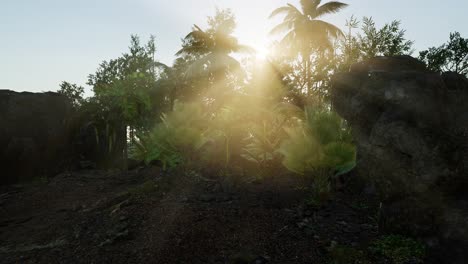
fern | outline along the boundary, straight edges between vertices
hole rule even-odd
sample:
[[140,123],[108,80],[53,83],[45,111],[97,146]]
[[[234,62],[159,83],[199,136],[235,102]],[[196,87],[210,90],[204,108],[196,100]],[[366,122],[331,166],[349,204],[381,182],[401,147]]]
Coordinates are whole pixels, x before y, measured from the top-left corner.
[[288,137],[282,143],[278,151],[283,155],[283,165],[289,170],[300,175],[309,176],[314,180],[314,189],[315,193],[323,197],[330,192],[330,177],[334,170],[338,174],[348,173],[355,166],[356,150],[350,139],[350,133],[344,121],[336,114],[330,111],[316,110],[310,108],[305,110],[304,119],[296,125],[291,128],[286,129]]
[[155,161],[160,161],[164,168],[169,167],[173,167],[182,163],[188,164],[199,149],[207,143],[208,139],[206,136],[207,130],[203,124],[205,117],[200,105],[194,104],[183,104],[177,103],[173,111],[168,113],[162,114],[160,123],[155,126],[149,133],[142,135],[138,135],[138,140],[131,148],[130,155],[137,160],[142,160],[148,163]]

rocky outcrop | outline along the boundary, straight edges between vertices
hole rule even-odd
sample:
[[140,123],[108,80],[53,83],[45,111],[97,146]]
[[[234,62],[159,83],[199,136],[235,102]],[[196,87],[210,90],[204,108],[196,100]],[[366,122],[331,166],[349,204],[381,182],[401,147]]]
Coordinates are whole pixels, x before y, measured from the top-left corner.
[[52,176],[56,173],[61,171],[67,163],[71,153],[71,133],[69,122],[72,116],[72,107],[66,98],[56,93],[34,93],[24,92],[20,93],[7,90],[0,90],[0,185],[26,181],[45,176]]
[[[357,172],[379,190],[383,203],[381,229],[386,232],[411,234],[423,237],[436,236],[440,239],[448,241],[457,240],[467,240],[466,228],[452,223],[462,219],[466,219],[467,215],[459,214],[453,215],[461,201],[466,200],[468,193],[468,83],[467,77],[452,73],[441,74],[428,71],[422,62],[408,56],[378,57],[352,66],[350,72],[337,74],[334,78],[331,97],[335,110],[348,121],[353,130],[358,150]],[[452,204],[458,204],[455,209]]]

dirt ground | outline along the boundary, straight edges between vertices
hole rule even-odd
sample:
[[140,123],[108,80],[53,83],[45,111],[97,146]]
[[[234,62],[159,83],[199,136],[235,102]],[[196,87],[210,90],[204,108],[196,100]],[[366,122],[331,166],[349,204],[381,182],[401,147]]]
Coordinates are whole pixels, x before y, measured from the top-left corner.
[[377,227],[373,209],[366,205],[364,198],[342,192],[337,193],[333,201],[319,208],[307,205],[308,196],[294,177],[280,175],[260,181],[250,182],[243,178],[236,179],[219,177],[209,178],[193,173],[162,173],[154,166],[123,173],[116,171],[84,171],[61,174],[48,182],[0,188],[0,263],[234,263],[328,263],[328,248],[334,244],[364,247],[377,236]]

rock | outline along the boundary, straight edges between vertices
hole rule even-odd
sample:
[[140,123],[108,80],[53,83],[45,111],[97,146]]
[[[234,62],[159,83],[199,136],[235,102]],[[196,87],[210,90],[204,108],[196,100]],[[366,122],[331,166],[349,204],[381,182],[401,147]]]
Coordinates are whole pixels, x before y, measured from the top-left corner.
[[414,196],[385,203],[383,203],[379,219],[379,229],[380,233],[391,234],[402,234],[419,237],[423,236],[424,237],[433,236],[441,226],[443,222],[443,205],[441,200],[439,200],[437,195],[425,195],[424,197],[420,195],[416,197]]
[[[336,74],[332,81],[331,98],[334,108],[351,126],[357,147],[357,162],[356,173],[367,182],[368,187],[364,192],[370,194],[374,193],[373,186],[383,202],[379,216],[379,232],[410,235],[424,239],[428,237],[436,237],[441,243],[441,248],[449,249],[450,241],[468,241],[468,235],[460,221],[451,221],[452,217],[446,212],[457,212],[455,219],[463,219],[460,208],[455,201],[468,199],[468,124],[468,83],[467,77],[452,73],[441,74],[428,71],[422,62],[407,56],[375,58],[353,65],[350,72]],[[446,260],[451,258],[451,263],[457,263],[457,259],[468,258],[466,251],[464,256],[452,251],[453,253],[440,253]]]
[[66,168],[72,153],[71,143],[72,133],[70,127],[70,121],[72,114],[72,107],[65,97],[55,93],[41,93],[17,92],[6,90],[0,90],[0,166],[2,173],[0,179],[0,185],[32,180],[33,178],[54,176]]
[[427,71],[419,61],[410,57],[379,57],[354,65],[349,73],[340,73],[334,76],[332,83],[331,97],[335,110],[350,123],[356,140],[358,152],[357,174],[368,176],[386,199],[396,195],[402,197],[414,193],[424,193],[435,186],[454,195],[462,195],[468,186],[468,124],[468,81],[465,77],[452,73],[440,74]]

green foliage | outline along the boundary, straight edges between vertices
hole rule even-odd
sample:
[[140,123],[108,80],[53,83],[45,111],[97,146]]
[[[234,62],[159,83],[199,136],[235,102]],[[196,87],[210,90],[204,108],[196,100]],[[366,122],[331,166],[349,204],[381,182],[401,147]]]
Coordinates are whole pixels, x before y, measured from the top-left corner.
[[131,132],[141,129],[145,129],[152,125],[153,115],[159,113],[160,109],[164,109],[166,104],[165,91],[158,88],[156,70],[158,63],[154,61],[154,58],[156,50],[154,40],[152,36],[146,45],[142,45],[138,36],[133,35],[131,38],[131,44],[129,48],[129,52],[116,59],[102,62],[95,74],[88,75],[88,85],[92,86],[95,94],[96,101],[101,111],[102,119],[111,120],[117,120],[124,125],[130,127]]
[[336,26],[321,19],[324,15],[336,13],[345,8],[347,4],[335,1],[325,3],[321,4],[321,1],[309,1],[303,0],[299,9],[291,3],[278,8],[271,13],[270,18],[282,15],[284,16],[282,22],[272,29],[270,34],[275,35],[282,35],[281,39],[276,45],[279,52],[277,55],[281,58],[279,64],[288,70],[282,71],[286,78],[293,84],[295,93],[300,94],[304,93],[308,96],[314,95],[316,99],[321,100],[327,93],[327,85],[330,75],[333,70],[329,62],[334,60],[333,50],[335,41],[343,37],[342,31]]
[[139,135],[139,138],[131,148],[130,155],[137,160],[143,160],[147,163],[154,161],[161,161],[164,168],[169,167],[173,167],[178,164],[189,165],[194,158],[197,151],[207,143],[208,139],[206,136],[207,132],[207,117],[204,113],[200,104],[192,103],[176,103],[173,111],[168,113],[162,114],[161,121],[148,133]]
[[350,131],[347,127],[345,122],[339,115],[334,112],[328,110],[324,110],[316,109],[311,107],[307,107],[305,111],[305,121],[306,125],[311,132],[319,142],[323,145],[339,141],[345,142],[349,142],[353,139]]
[[304,126],[298,126],[291,128],[286,128],[286,132],[288,137],[281,145],[278,151],[284,156],[283,163],[284,166],[291,171],[301,175],[305,175],[313,171],[316,167],[320,165],[324,155],[319,143],[316,138],[311,135]]
[[[264,165],[269,162],[274,161],[277,154],[276,151],[279,147],[281,139],[278,135],[278,127],[276,127],[277,124],[270,124],[264,121],[263,123],[252,125],[249,130],[250,136],[246,139],[250,142],[243,148],[244,152],[241,156],[246,159],[250,161],[254,162],[260,165]],[[270,125],[275,126],[272,130]],[[281,125],[279,128],[281,129]]]
[[448,42],[438,47],[432,47],[426,50],[420,52],[419,58],[427,64],[428,68],[434,71],[439,72],[444,72],[449,71],[454,72],[468,76],[468,39],[462,38],[459,32],[455,32],[450,34],[450,38]]
[[60,89],[58,93],[66,96],[70,101],[75,109],[77,109],[82,105],[83,101],[84,89],[82,86],[77,86],[79,85],[68,83],[70,82],[63,81],[60,85]]
[[283,165],[292,172],[311,178],[314,182],[314,199],[318,202],[328,199],[331,191],[330,178],[334,172],[341,174],[346,170],[349,170],[354,167],[356,151],[350,140],[350,133],[344,121],[333,112],[322,110],[315,110],[308,108],[305,112],[305,119],[297,125],[286,129],[288,137],[281,145],[278,151],[284,156]]
[[101,150],[104,145],[107,150],[104,155],[109,157],[111,165],[118,160],[122,160],[121,165],[125,170],[127,155],[127,138],[133,145],[137,133],[144,134],[153,124],[154,116],[158,116],[168,104],[165,90],[163,86],[158,86],[158,75],[157,71],[159,63],[154,60],[156,49],[153,35],[146,45],[141,44],[138,36],[132,35],[128,52],[115,59],[102,62],[95,73],[88,76],[87,84],[91,86],[94,92],[94,96],[82,102],[81,112],[84,120],[95,129],[96,142]]
[[222,87],[219,82],[226,82],[228,77],[232,74],[242,74],[241,65],[237,60],[230,56],[231,53],[248,52],[252,52],[252,48],[239,44],[237,39],[232,35],[236,26],[235,17],[230,9],[223,10],[217,9],[214,17],[208,17],[208,30],[202,30],[199,26],[194,25],[193,29],[183,40],[182,48],[175,55],[182,56],[191,60],[186,73],[187,77],[192,78],[203,77],[208,78],[211,85],[217,85],[218,91]]
[[171,145],[165,141],[170,134],[170,130],[164,127],[158,125],[157,127],[147,134],[137,135],[137,140],[134,141],[132,145],[130,145],[129,156],[137,160],[141,160],[148,164],[154,161],[160,161],[163,165],[164,170],[168,167],[174,167],[182,162],[182,158],[180,153]]
[[320,1],[301,1],[301,8],[299,9],[291,4],[278,8],[271,13],[270,18],[280,15],[284,15],[283,22],[276,26],[271,32],[271,34],[285,33],[281,41],[282,45],[288,49],[292,54],[297,53],[310,53],[312,48],[329,49],[333,48],[332,41],[343,34],[339,28],[331,24],[319,19],[323,15],[336,13],[347,6],[346,4],[334,1],[320,5]]
[[280,156],[277,150],[279,149],[282,140],[285,138],[286,134],[284,130],[285,125],[291,122],[292,118],[296,116],[301,109],[289,104],[278,104],[274,106],[264,107],[258,107],[252,110],[256,112],[254,120],[247,125],[246,130],[248,137],[244,139],[246,143],[243,149],[242,157],[259,165],[260,168],[268,167],[279,160]]
[[371,245],[370,250],[375,253],[385,257],[390,260],[395,264],[416,263],[422,263],[426,254],[425,246],[419,242],[409,238],[398,235],[390,235],[382,238],[376,241]]
[[151,102],[148,90],[144,89],[145,77],[143,73],[134,72],[128,76],[123,80],[114,82],[112,89],[104,90],[101,94],[101,96],[106,98],[110,104],[116,106],[112,108],[116,110],[121,114],[122,121],[123,120],[130,125],[137,125],[140,118],[151,110]]
[[377,56],[410,55],[412,52],[413,41],[405,39],[405,30],[401,29],[401,22],[396,20],[386,24],[381,28],[377,30],[375,23],[371,17],[363,17],[363,24],[362,28],[363,34],[359,36],[359,46],[364,58],[371,58]]
[[351,138],[349,130],[344,122],[336,113],[328,111],[316,110],[310,108],[305,111],[305,120],[297,126],[287,129],[288,139],[284,141],[279,150],[284,156],[283,164],[290,170],[299,174],[304,175],[318,169],[326,168],[335,169],[345,166],[354,162],[355,158],[355,148],[351,143]]
[[[347,20],[348,33],[344,41],[338,45],[340,57],[337,67],[339,71],[348,71],[351,65],[359,61],[379,56],[411,55],[413,52],[413,41],[406,39],[405,30],[401,28],[401,22],[396,20],[386,24],[381,28],[378,29],[372,17],[364,17],[362,23],[353,16]],[[353,30],[357,29],[361,31],[357,34],[353,34]]]

